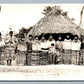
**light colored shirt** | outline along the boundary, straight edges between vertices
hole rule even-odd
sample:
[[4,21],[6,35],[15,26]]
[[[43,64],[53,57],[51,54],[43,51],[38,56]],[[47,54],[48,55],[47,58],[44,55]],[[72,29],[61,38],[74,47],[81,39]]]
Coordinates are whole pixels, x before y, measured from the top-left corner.
[[80,50],[81,44],[81,42],[79,40],[78,42],[72,41],[72,50]]
[[56,51],[55,46],[51,47],[50,47],[48,52],[50,53],[54,53],[52,54],[56,53]]
[[0,47],[3,47],[5,44],[4,40],[5,39],[1,38],[0,45]]
[[17,50],[23,51],[27,51],[27,47],[26,43],[18,43],[17,48]]
[[46,51],[41,48],[47,49],[48,47],[47,41],[42,42],[41,40],[40,44],[40,48],[42,51]]
[[[8,45],[12,44],[10,45],[15,46],[17,42],[17,38],[16,40],[15,36],[11,36],[13,37],[11,39],[10,35],[8,35],[5,40],[6,45],[10,46]],[[11,40],[12,43],[10,43]]]
[[63,41],[57,41],[56,43],[56,47],[59,48],[60,51],[62,51],[63,47]]
[[38,51],[41,50],[40,47],[40,42],[38,41],[33,41],[32,46],[32,50]]
[[69,40],[65,39],[63,43],[63,49],[71,50],[72,48],[72,43],[71,39]]
[[55,40],[50,41],[48,40],[47,42],[48,48],[52,46],[50,45],[53,44],[55,45]]

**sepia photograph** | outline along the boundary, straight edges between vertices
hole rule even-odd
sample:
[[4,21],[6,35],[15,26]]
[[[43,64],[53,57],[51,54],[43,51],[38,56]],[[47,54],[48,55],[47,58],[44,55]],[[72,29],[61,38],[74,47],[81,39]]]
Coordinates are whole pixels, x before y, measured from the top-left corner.
[[34,4],[30,3],[32,4],[0,4],[0,81],[6,81],[4,80],[11,81],[33,81],[33,80],[37,81],[41,80],[42,81],[56,81],[79,80],[83,80],[84,82],[84,4]]

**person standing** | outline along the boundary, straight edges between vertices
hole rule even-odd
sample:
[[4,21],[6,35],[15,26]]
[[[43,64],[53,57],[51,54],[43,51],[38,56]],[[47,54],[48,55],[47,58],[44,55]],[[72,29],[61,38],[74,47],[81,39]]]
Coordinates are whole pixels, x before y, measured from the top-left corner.
[[55,64],[56,60],[56,49],[54,44],[52,42],[51,47],[49,47],[48,55],[49,59],[49,64]]
[[4,39],[2,37],[2,33],[0,31],[0,64],[2,64],[2,55],[1,57],[5,44]]
[[31,63],[30,65],[40,65],[40,61],[39,52],[41,50],[40,47],[40,42],[38,36],[35,36],[33,41],[32,44],[32,50]]
[[62,59],[63,49],[63,42],[61,36],[59,36],[57,41],[56,44],[56,48],[59,53],[58,55],[57,53],[57,60],[56,58],[57,64],[61,64],[62,63]]
[[73,40],[72,43],[72,58],[71,63],[74,64],[79,64],[80,60],[79,56],[80,58],[79,54],[80,55],[81,42],[78,37],[79,36],[75,35]]
[[71,62],[71,56],[72,44],[72,40],[70,39],[70,35],[67,35],[63,43],[63,52],[64,50],[63,55],[63,63],[66,64],[70,64]]
[[[7,53],[6,52],[7,60],[9,60],[12,59],[10,60],[15,60],[16,57],[15,52],[17,41],[17,40],[13,34],[13,31],[10,31],[8,36],[6,37],[5,41],[5,45]],[[11,59],[9,59],[9,58],[10,58]],[[11,63],[10,62],[10,64],[11,64]]]
[[46,40],[43,34],[42,37],[40,41],[40,50],[39,54],[40,58],[40,65],[47,65],[48,63],[48,45]]
[[18,38],[17,51],[17,64],[24,65],[26,65],[26,56],[27,46],[25,42],[25,38]]
[[26,61],[26,65],[30,65],[30,64],[31,58],[30,60],[32,53],[32,48],[33,40],[33,36],[31,35],[29,35],[26,42],[27,48]]

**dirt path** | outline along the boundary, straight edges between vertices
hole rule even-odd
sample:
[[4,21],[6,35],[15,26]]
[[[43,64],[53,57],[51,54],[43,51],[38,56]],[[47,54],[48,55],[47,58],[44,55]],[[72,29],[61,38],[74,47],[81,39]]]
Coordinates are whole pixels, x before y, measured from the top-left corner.
[[[72,65],[49,65],[47,66],[15,66],[17,67],[13,66],[0,66],[1,67],[0,70],[0,80],[84,80],[84,66]],[[2,72],[1,70],[2,68]]]

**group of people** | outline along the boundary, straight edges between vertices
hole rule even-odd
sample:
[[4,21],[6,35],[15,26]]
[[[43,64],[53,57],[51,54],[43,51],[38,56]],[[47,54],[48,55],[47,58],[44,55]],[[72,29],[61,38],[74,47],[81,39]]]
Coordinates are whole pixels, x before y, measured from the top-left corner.
[[54,40],[52,35],[49,36],[48,40],[46,40],[44,34],[41,38],[41,40],[37,40],[40,38],[37,36],[35,36],[34,40],[32,35],[30,35],[29,38],[29,43],[27,44],[31,45],[30,49],[28,46],[28,50],[37,51],[39,51],[48,52],[48,56],[49,60],[48,58],[50,64],[61,63],[62,63],[62,58],[63,52],[74,50],[72,51],[80,51],[81,46],[81,42],[78,36],[76,35],[74,35],[74,39],[72,40],[71,41],[70,35],[67,35],[65,39],[64,40],[63,42],[61,36],[59,36],[57,41]]
[[[41,51],[49,53],[48,54],[48,60],[50,64],[61,63],[62,63],[62,53],[68,50],[74,50],[79,51],[81,47],[81,42],[78,36],[76,35],[74,35],[74,39],[72,40],[71,41],[70,35],[67,35],[65,39],[64,40],[63,42],[61,36],[59,36],[57,41],[54,40],[52,35],[49,36],[48,40],[46,40],[44,35],[43,34],[41,38],[40,41],[38,36],[33,37],[32,35],[29,35],[28,38],[24,39],[24,40],[23,42],[20,38],[21,42],[21,43],[25,43],[26,48],[25,46],[25,48],[23,47],[22,51]],[[19,50],[21,50],[21,44],[20,44],[18,39],[15,39],[14,35],[13,37],[13,32],[12,31],[10,32],[8,37],[5,37],[7,38],[3,41],[1,37],[1,32],[0,35],[0,47],[6,46],[10,46],[14,47],[16,51]],[[8,64],[9,60],[8,62],[9,59],[7,61]],[[10,59],[11,56],[9,56]]]

